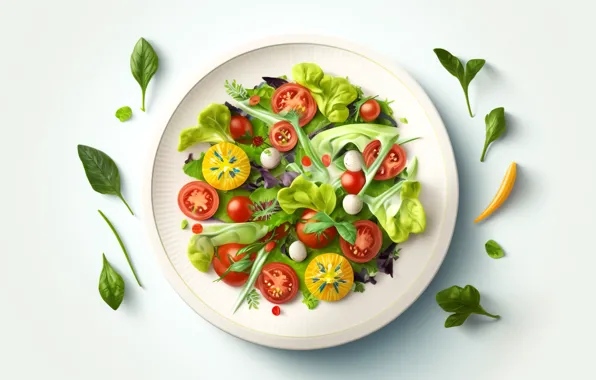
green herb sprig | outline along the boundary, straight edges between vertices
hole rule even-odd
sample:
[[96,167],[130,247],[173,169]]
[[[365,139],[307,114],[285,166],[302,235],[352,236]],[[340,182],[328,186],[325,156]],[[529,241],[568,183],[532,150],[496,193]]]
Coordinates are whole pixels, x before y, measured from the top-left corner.
[[355,243],[357,231],[355,226],[351,223],[347,222],[337,222],[327,214],[323,212],[319,212],[310,219],[317,221],[315,222],[307,223],[304,230],[305,233],[311,233],[322,234],[327,229],[331,227],[335,227],[340,236],[345,240],[351,244]]

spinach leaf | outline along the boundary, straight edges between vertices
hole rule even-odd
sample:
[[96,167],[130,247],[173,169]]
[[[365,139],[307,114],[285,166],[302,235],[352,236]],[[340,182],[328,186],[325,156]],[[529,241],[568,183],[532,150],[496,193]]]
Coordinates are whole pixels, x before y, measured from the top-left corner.
[[99,280],[99,292],[103,300],[114,310],[118,309],[123,300],[125,289],[125,283],[121,276],[115,271],[106,258],[105,254],[102,254],[103,258],[103,265]]
[[189,161],[183,167],[183,172],[189,176],[199,180],[204,181],[204,177],[202,171],[202,165],[204,157],[204,151],[198,159]]
[[448,317],[445,323],[445,327],[448,328],[462,325],[471,314],[478,314],[497,319],[501,316],[491,314],[484,310],[480,304],[480,294],[477,289],[470,285],[468,285],[463,288],[455,286],[445,289],[437,293],[436,300],[439,305],[444,311],[454,313]]
[[500,107],[493,110],[485,116],[486,131],[486,135],[485,142],[480,161],[484,163],[485,156],[489,145],[496,140],[501,137],[506,130],[505,112],[503,107]]
[[129,106],[125,106],[120,108],[116,111],[115,116],[122,122],[124,122],[128,120],[132,117],[132,110]]
[[137,282],[140,287],[142,287],[135,270],[133,266],[127,251],[118,233],[113,225],[110,221],[101,210],[98,210],[99,213],[106,222],[112,231],[122,249],[126,259]]
[[490,257],[494,259],[498,259],[504,257],[504,252],[500,245],[495,241],[494,240],[490,240],[485,243],[485,248],[488,255]]
[[134,214],[130,207],[122,196],[119,172],[118,168],[113,160],[105,153],[97,149],[83,145],[78,145],[77,148],[79,157],[82,163],[88,180],[94,190],[99,193],[104,194],[116,195],[122,200],[132,215]]
[[130,61],[131,71],[133,76],[140,86],[142,91],[142,105],[141,110],[145,113],[145,96],[147,87],[150,81],[158,69],[158,57],[150,43],[143,38],[140,38],[136,44],[131,55]]
[[440,62],[447,71],[458,79],[462,87],[464,92],[468,110],[470,117],[474,117],[471,110],[468,93],[468,89],[471,82],[486,63],[484,59],[473,59],[467,62],[465,69],[460,60],[455,56],[443,49],[437,48],[434,51]]

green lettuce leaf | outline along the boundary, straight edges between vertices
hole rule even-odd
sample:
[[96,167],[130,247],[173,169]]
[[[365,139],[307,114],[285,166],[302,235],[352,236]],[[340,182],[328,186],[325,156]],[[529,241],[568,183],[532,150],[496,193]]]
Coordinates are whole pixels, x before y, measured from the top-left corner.
[[206,107],[198,116],[198,125],[196,126],[184,129],[180,134],[179,138],[178,151],[183,151],[189,147],[196,144],[205,142],[209,143],[230,142],[234,142],[229,131],[231,116],[229,109],[224,105],[215,103]]
[[323,73],[322,69],[317,65],[313,63],[302,63],[295,65],[292,69],[292,76],[295,81],[310,90],[312,95],[316,102],[321,113],[331,122],[343,122],[349,117],[349,111],[347,106],[355,100],[358,96],[358,92],[354,86],[352,86],[346,78],[338,77],[334,77]]
[[280,206],[286,213],[291,214],[300,208],[306,208],[331,214],[335,208],[336,202],[336,195],[331,185],[327,184],[323,184],[319,186],[299,175],[292,183],[290,187],[281,189],[278,193],[278,199]]

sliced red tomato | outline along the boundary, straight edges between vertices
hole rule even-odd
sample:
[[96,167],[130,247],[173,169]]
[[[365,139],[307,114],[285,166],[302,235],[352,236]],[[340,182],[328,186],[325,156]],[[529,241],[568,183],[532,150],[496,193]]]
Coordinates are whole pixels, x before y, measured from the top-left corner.
[[205,182],[199,181],[194,181],[183,186],[179,192],[178,197],[178,204],[180,209],[186,216],[195,220],[205,220],[213,216],[219,207],[219,197],[215,189],[210,185]]
[[264,266],[257,280],[256,286],[267,300],[275,304],[282,304],[291,300],[297,295],[299,288],[299,282],[297,274],[289,265],[277,262],[273,262]]
[[281,121],[273,125],[269,133],[269,137],[270,141],[274,148],[281,152],[285,152],[290,150],[294,148],[298,141],[298,137],[293,126],[289,122],[285,121]]
[[308,89],[298,84],[292,83],[288,83],[279,87],[274,93],[271,100],[271,104],[273,112],[278,113],[282,111],[289,111],[293,109],[297,111],[300,115],[299,124],[302,127],[312,120],[317,111],[317,105],[310,92]]
[[253,213],[252,208],[253,203],[248,196],[234,196],[229,202],[227,206],[227,214],[234,222],[239,223],[247,222],[251,217]]
[[359,113],[362,119],[366,122],[371,122],[375,120],[379,115],[381,111],[380,105],[377,101],[373,99],[369,99],[360,106]]
[[354,172],[346,170],[341,176],[340,180],[342,186],[346,191],[347,193],[352,194],[358,194],[365,184],[366,180],[365,176],[363,171]]
[[[390,151],[384,159],[374,178],[376,180],[385,180],[393,178],[403,171],[406,165],[406,161],[407,159],[405,150],[399,144],[394,144]],[[370,167],[378,156],[381,148],[381,144],[379,140],[374,140],[366,146],[363,152],[363,157],[366,167]]]
[[239,115],[235,115],[231,117],[230,126],[230,134],[234,140],[244,144],[249,144],[252,142],[253,132],[253,127],[250,121],[246,117]]
[[307,224],[319,221],[311,218],[318,212],[307,208],[303,213],[299,221],[296,225],[296,232],[299,240],[309,247],[318,249],[323,248],[329,244],[335,237],[337,233],[336,227],[330,227],[326,229],[321,233],[306,233],[304,230]]
[[358,263],[364,263],[374,259],[381,249],[382,243],[382,233],[379,227],[374,223],[368,220],[362,220],[353,223],[357,230],[356,242],[352,245],[340,236],[340,246],[343,253],[349,260]]
[[[217,247],[217,254],[213,259],[213,266],[215,271],[218,276],[222,276],[225,272],[233,263],[238,261],[245,257],[246,253],[238,255],[237,252],[246,245],[231,243]],[[223,282],[231,286],[241,286],[245,284],[249,277],[249,273],[239,272],[228,272],[222,279]],[[254,261],[256,257],[256,253],[252,253],[250,259]]]

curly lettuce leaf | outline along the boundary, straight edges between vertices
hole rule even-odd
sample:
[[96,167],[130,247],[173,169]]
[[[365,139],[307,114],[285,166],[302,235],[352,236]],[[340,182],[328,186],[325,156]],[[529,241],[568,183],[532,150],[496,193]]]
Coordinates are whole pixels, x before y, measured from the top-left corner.
[[296,65],[292,69],[292,76],[295,81],[310,90],[312,95],[315,100],[320,111],[331,122],[343,122],[348,118],[349,113],[348,105],[358,98],[358,92],[354,86],[352,86],[346,78],[338,77],[333,77],[324,73],[320,67],[313,63],[301,63]]
[[180,134],[179,138],[178,151],[183,151],[193,145],[204,142],[208,143],[231,142],[233,141],[229,131],[231,116],[230,110],[224,105],[215,103],[206,107],[198,116],[198,125],[196,126],[184,129]]
[[396,128],[378,124],[349,124],[336,127],[322,132],[316,135],[311,141],[313,149],[320,155],[328,154],[332,157],[336,157],[348,144],[352,144],[356,146],[361,153],[372,140],[380,140],[382,144],[391,141],[400,135]]
[[298,176],[292,183],[290,187],[281,189],[278,193],[278,200],[281,207],[286,213],[291,214],[300,208],[306,208],[331,214],[335,208],[336,204],[336,195],[331,185],[327,184],[323,184],[319,186],[308,180],[302,176]]

